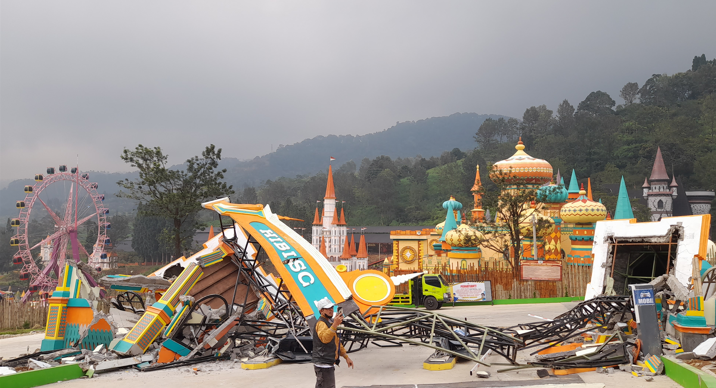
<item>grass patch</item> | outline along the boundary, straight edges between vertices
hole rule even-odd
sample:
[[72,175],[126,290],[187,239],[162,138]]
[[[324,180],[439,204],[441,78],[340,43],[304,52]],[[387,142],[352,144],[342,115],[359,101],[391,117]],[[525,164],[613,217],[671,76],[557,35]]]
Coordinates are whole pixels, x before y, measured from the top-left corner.
[[0,331],[0,335],[12,335],[23,334],[32,332],[37,331],[43,331],[44,333],[45,328],[43,327],[34,327],[36,328],[24,329],[18,329],[12,330]]

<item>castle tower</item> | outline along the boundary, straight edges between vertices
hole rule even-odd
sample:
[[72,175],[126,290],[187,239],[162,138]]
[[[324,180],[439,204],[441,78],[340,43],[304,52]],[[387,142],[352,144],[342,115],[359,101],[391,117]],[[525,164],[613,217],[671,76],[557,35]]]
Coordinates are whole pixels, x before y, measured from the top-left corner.
[[320,246],[320,240],[323,235],[323,229],[321,219],[319,216],[319,210],[317,205],[315,212],[314,219],[312,225],[312,242],[311,242],[314,247],[319,248]]
[[335,265],[339,264],[340,257],[342,256],[346,243],[347,231],[345,220],[345,214],[339,214],[336,205],[336,198],[331,164],[329,166],[326,189],[323,204],[322,218],[318,219],[318,207],[316,210],[312,229],[313,233],[312,240],[312,245],[317,249],[325,249],[324,255]]
[[582,185],[579,195],[574,201],[564,205],[560,211],[560,216],[564,223],[574,223],[573,232],[569,237],[571,244],[570,252],[567,253],[567,262],[571,264],[584,265],[591,265],[593,261],[591,254],[594,237],[595,223],[606,218],[607,214],[605,206],[601,203],[592,201],[587,198],[587,193]]
[[672,216],[673,212],[673,201],[677,195],[677,183],[669,178],[663,159],[660,147],[658,147],[654,164],[652,170],[651,176],[645,182],[643,186],[643,194],[651,211],[651,221],[658,221],[662,218]]
[[356,270],[367,270],[368,262],[368,255],[366,242],[364,234],[361,234],[358,252],[357,251],[356,266]]

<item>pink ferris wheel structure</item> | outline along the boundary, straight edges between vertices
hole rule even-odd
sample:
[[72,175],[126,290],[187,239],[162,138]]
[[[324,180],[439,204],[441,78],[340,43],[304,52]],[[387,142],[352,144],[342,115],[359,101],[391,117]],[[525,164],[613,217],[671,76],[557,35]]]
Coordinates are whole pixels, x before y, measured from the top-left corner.
[[[18,251],[13,258],[13,264],[22,265],[20,279],[30,281],[30,288],[25,299],[32,293],[44,291],[50,292],[56,287],[58,279],[67,259],[71,259],[78,263],[81,259],[80,252],[86,257],[89,265],[95,268],[106,257],[105,248],[110,242],[106,231],[111,227],[107,220],[108,209],[103,203],[105,196],[97,192],[98,184],[89,181],[89,174],[80,172],[76,167],[69,170],[66,165],[61,165],[56,172],[54,167],[49,167],[45,176],[41,174],[35,175],[36,184],[24,186],[25,198],[21,201],[17,201],[16,206],[19,211],[19,217],[11,220],[11,224],[17,231],[10,241],[11,245],[18,247]],[[94,221],[97,229],[97,238],[91,254],[78,241],[78,229],[90,221]],[[54,225],[47,237],[37,235],[38,221],[49,222],[48,217]],[[31,218],[34,207],[41,210],[35,210],[35,217]],[[45,221],[39,218],[46,212]],[[68,246],[72,248],[68,258]],[[55,210],[51,207],[54,202]]]

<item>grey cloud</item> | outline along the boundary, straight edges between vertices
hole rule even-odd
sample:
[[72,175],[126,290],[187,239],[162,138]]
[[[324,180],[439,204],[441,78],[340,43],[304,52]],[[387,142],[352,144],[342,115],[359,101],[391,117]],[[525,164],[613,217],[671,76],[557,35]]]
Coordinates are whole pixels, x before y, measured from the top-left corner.
[[531,105],[547,104],[553,110],[564,97],[575,105],[593,90],[604,90],[618,100],[618,91],[629,80],[641,83],[654,73],[671,73],[688,69],[694,55],[716,56],[714,45],[716,2],[475,2],[405,1],[305,2],[49,1],[3,1],[0,23],[0,180],[28,177],[49,165],[72,164],[79,153],[82,169],[118,171],[129,169],[119,158],[122,148],[142,144],[162,147],[177,163],[198,152],[210,142],[222,147],[226,156],[249,158],[269,152],[271,145],[289,144],[321,134],[361,134],[383,130],[398,121],[413,120],[459,112],[495,113],[519,117]]

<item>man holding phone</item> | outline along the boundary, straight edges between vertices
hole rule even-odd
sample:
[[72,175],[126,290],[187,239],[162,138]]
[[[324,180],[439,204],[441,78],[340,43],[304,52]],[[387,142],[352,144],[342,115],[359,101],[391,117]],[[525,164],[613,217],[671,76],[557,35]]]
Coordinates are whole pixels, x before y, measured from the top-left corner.
[[317,379],[315,388],[335,388],[335,366],[340,364],[339,356],[345,358],[348,367],[353,368],[353,362],[348,356],[336,332],[337,328],[342,322],[344,317],[341,309],[338,314],[334,314],[334,304],[327,297],[315,302],[315,303],[320,312],[320,317],[316,324],[313,339],[312,361],[314,364],[314,369]]

